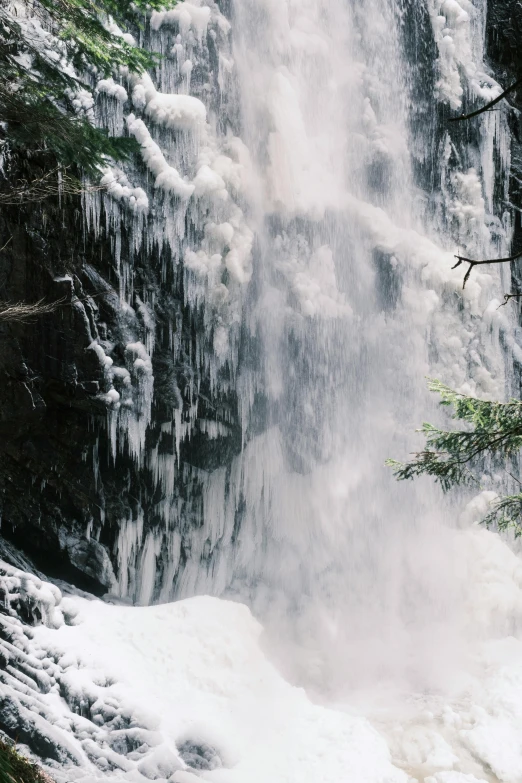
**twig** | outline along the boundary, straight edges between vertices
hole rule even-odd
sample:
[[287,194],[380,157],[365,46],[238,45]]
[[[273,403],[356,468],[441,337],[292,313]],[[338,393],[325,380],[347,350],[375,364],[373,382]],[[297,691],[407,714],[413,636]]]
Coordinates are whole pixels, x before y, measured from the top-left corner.
[[42,177],[33,181],[19,180],[17,185],[7,192],[0,192],[0,205],[12,205],[30,202],[40,201],[52,195],[78,195],[82,193],[101,191],[106,188],[100,185],[84,185],[78,180],[68,175],[67,170],[60,167],[56,167]]
[[513,475],[513,474],[506,470],[506,471],[510,477],[520,485],[522,485],[522,482],[514,476]]
[[515,298],[519,298],[522,296],[522,292],[515,292],[517,293],[505,294],[504,297],[504,302],[500,304],[497,308],[498,309],[501,307],[506,305],[509,300]]
[[2,252],[12,240],[13,237],[11,236],[4,244],[1,248],[0,246],[0,252]]
[[64,297],[56,302],[47,303],[42,299],[35,303],[30,304],[22,302],[14,303],[0,303],[0,322],[21,323],[27,322],[36,316],[46,315],[52,313],[59,307],[63,306],[66,298]]
[[469,278],[472,270],[476,265],[493,264],[506,263],[517,260],[518,258],[522,257],[522,250],[513,256],[497,259],[473,260],[457,255],[453,256],[457,259],[457,263],[451,268],[453,269],[457,268],[463,263],[468,263],[469,267],[464,277],[463,284],[463,289],[464,289]]
[[35,303],[31,304],[23,302],[11,303],[0,301],[0,322],[22,323],[26,322],[30,322],[33,317],[50,314],[63,307],[71,307],[78,302],[82,303],[90,300],[112,296],[112,292],[100,292],[80,297],[73,293],[71,300],[66,296],[47,304],[43,298]]
[[498,96],[483,107],[467,114],[448,119],[449,122],[455,122],[467,120],[486,112],[492,107],[498,103],[522,84],[522,77],[521,77],[511,85]]

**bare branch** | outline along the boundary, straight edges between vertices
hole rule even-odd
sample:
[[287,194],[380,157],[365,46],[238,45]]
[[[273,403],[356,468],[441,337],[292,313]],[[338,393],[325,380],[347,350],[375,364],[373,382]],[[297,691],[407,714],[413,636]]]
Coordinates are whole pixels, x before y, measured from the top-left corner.
[[2,252],[12,240],[13,236],[9,237],[7,241],[6,241],[2,247],[0,247],[0,252]]
[[67,169],[57,167],[47,173],[39,179],[28,181],[22,179],[17,182],[15,186],[6,192],[0,192],[0,205],[18,205],[23,203],[40,201],[52,195],[78,195],[82,193],[99,191],[105,189],[100,185],[85,185],[79,180],[67,174]]
[[36,317],[52,313],[62,306],[66,303],[66,297],[50,303],[46,303],[44,299],[32,304],[22,302],[12,303],[0,302],[0,322],[19,323],[23,323],[30,322]]
[[522,486],[522,482],[517,478],[510,472],[506,470],[506,471],[511,478],[520,485]]
[[50,314],[61,308],[68,307],[73,307],[77,302],[81,303],[88,302],[92,300],[111,296],[111,292],[100,292],[80,297],[75,294],[69,300],[69,296],[65,296],[53,302],[46,302],[43,298],[35,303],[31,304],[24,302],[13,303],[0,301],[0,323],[4,322],[15,323],[25,323],[32,322],[35,317]]
[[522,250],[514,255],[508,257],[497,259],[474,260],[458,255],[454,255],[458,262],[451,268],[453,269],[457,268],[463,263],[469,264],[469,266],[464,277],[463,284],[463,289],[464,289],[469,279],[472,270],[475,266],[487,264],[493,264],[508,263],[516,260],[522,257]]
[[515,90],[518,86],[522,85],[522,76],[494,99],[481,108],[467,114],[448,119],[449,122],[455,122],[467,120],[486,112],[502,100],[509,94]]
[[501,307],[506,305],[509,300],[522,297],[522,292],[515,292],[513,293],[504,295],[504,302],[498,306],[497,310]]

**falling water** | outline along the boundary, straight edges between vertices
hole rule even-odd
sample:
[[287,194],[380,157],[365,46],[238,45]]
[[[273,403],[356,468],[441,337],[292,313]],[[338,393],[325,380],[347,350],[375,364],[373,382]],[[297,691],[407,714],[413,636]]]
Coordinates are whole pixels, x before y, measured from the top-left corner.
[[114,134],[133,136],[139,144],[137,159],[104,170],[100,188],[84,193],[85,239],[99,239],[102,260],[83,265],[85,293],[73,303],[89,337],[88,351],[100,378],[99,409],[106,412],[91,454],[99,511],[85,533],[109,590],[104,602],[52,585],[0,561],[2,597],[0,703],[1,724],[40,755],[58,783],[155,780],[185,783],[203,778],[228,783],[407,783],[518,783],[522,778],[522,565],[508,542],[478,525],[491,494],[443,496],[431,480],[398,485],[383,464],[388,456],[402,458],[420,445],[414,430],[423,420],[445,421],[426,389],[425,375],[435,377],[463,392],[500,400],[512,391],[515,364],[522,365],[512,311],[499,305],[511,282],[500,265],[485,273],[475,268],[464,290],[461,268],[451,269],[458,249],[468,257],[493,257],[509,251],[512,230],[508,199],[510,136],[505,108],[465,124],[448,123],[448,118],[501,92],[484,67],[485,1],[472,0],[185,0],[168,11],[152,12],[136,32],[141,44],[162,55],[151,75],[116,74],[77,94],[76,109]]
[[[233,7],[233,52],[240,98],[241,135],[252,160],[248,197],[250,224],[254,231],[253,276],[246,293],[243,314],[245,333],[237,380],[245,448],[230,467],[209,475],[204,488],[204,535],[220,531],[209,569],[189,562],[179,589],[182,595],[203,592],[238,595],[272,623],[274,635],[297,678],[338,694],[341,685],[411,677],[419,685],[443,669],[444,656],[455,657],[461,619],[456,574],[448,528],[452,513],[429,484],[396,487],[383,466],[387,456],[411,451],[411,433],[433,408],[424,391],[425,375],[434,374],[456,387],[503,396],[506,382],[503,358],[490,321],[481,325],[482,314],[498,291],[495,278],[483,278],[462,294],[460,274],[451,275],[451,251],[457,242],[480,254],[509,239],[508,228],[492,215],[493,155],[498,148],[505,163],[508,135],[497,117],[486,130],[479,149],[467,149],[436,126],[436,90],[441,102],[460,108],[464,90],[484,96],[492,83],[480,70],[482,9],[437,3],[416,13],[395,2],[375,0],[362,6],[344,0],[285,2],[237,0]],[[406,25],[419,25],[423,15],[439,43],[438,80],[424,85],[424,115],[417,118]],[[413,174],[413,150],[443,170],[435,192],[423,192]],[[464,63],[470,81],[460,86],[459,66]],[[455,53],[443,49],[453,34]]]
[[[238,413],[203,419],[196,396],[177,405],[170,419],[153,422],[157,446],[144,447],[151,416],[154,321],[145,319],[145,337],[129,333],[127,372],[139,379],[127,385],[110,416],[114,455],[125,446],[164,494],[152,513],[144,501],[118,524],[119,593],[142,604],[205,593],[244,600],[267,622],[269,642],[282,667],[297,681],[342,699],[343,689],[382,681],[430,687],[460,650],[465,609],[455,529],[458,513],[429,482],[398,487],[383,465],[388,456],[403,456],[418,444],[412,431],[426,418],[438,416],[424,386],[428,374],[464,391],[503,398],[509,386],[514,345],[508,317],[496,310],[503,290],[500,271],[474,275],[463,292],[461,270],[450,270],[457,247],[478,255],[505,251],[510,242],[510,216],[496,213],[492,190],[507,183],[510,134],[500,112],[478,122],[471,138],[445,120],[471,99],[483,101],[500,89],[483,70],[484,2],[429,0],[418,5],[392,0],[239,0],[218,4],[193,0],[152,18],[147,44],[167,55],[154,79],[133,79],[128,86],[133,113],[124,113],[127,130],[140,141],[149,181],[139,171],[108,173],[109,195],[91,198],[86,210],[95,226],[103,203],[119,269],[121,297],[131,303],[133,253],[163,250],[162,292],[183,282],[186,309],[198,325],[196,360],[210,377],[210,392],[218,402],[234,394]],[[183,464],[179,448],[197,432],[218,440],[237,425],[242,443],[234,457],[210,471]],[[183,354],[178,331],[171,320],[170,349],[175,358]],[[133,239],[126,257],[117,239],[123,223]],[[103,84],[115,104],[128,98]],[[139,419],[133,417],[132,396],[141,403]],[[105,115],[124,130],[108,103]],[[145,313],[154,311],[154,301],[140,301]],[[186,487],[189,500],[179,501],[179,485]],[[124,198],[135,198],[126,214]],[[167,437],[171,450],[157,448]]]

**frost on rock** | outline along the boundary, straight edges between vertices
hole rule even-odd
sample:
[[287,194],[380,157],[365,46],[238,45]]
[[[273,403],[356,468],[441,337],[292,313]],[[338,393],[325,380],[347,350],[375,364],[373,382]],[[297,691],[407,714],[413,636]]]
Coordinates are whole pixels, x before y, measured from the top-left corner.
[[204,127],[206,119],[206,109],[203,103],[198,99],[189,95],[179,94],[167,94],[158,92],[154,86],[151,78],[147,75],[130,78],[133,86],[132,95],[132,101],[134,106],[139,109],[156,124],[173,130],[194,131]]
[[175,783],[197,780],[207,772],[219,773],[227,783],[264,783],[269,775],[273,783],[340,783],[348,768],[360,783],[386,779],[390,783],[407,783],[405,774],[392,766],[386,745],[366,721],[313,705],[301,690],[286,683],[263,655],[259,642],[262,629],[243,605],[205,597],[154,608],[130,608],[77,597],[62,599],[55,588],[1,564],[0,570],[10,582],[10,595],[28,577],[39,589],[43,603],[51,593],[57,606],[67,602],[67,615],[77,614],[74,625],[28,627],[15,613],[0,616],[0,727],[20,742],[22,750],[37,755],[56,783],[144,782],[151,780]]
[[[481,27],[478,17],[479,12],[471,0],[429,0],[428,5],[439,55],[437,63],[439,72],[439,77],[436,87],[440,99],[450,105],[453,110],[461,109],[466,85],[475,96],[485,103],[496,97],[501,91],[499,85],[481,69],[482,61]],[[462,85],[461,72],[465,75],[468,84]]]
[[113,78],[109,78],[107,79],[103,79],[97,82],[96,88],[96,92],[105,94],[116,99],[117,101],[125,103],[128,99],[128,95],[126,89],[121,85],[115,82]]
[[[194,436],[205,442],[231,442],[239,427],[233,387],[238,370],[243,307],[253,268],[254,232],[251,225],[252,162],[245,144],[232,132],[235,106],[228,107],[234,80],[230,25],[214,2],[178,3],[172,11],[151,13],[142,42],[164,56],[152,74],[134,75],[125,72],[97,82],[94,89],[96,122],[118,136],[128,133],[140,144],[137,159],[103,170],[99,191],[84,195],[86,229],[110,245],[118,290],[114,291],[91,266],[87,273],[100,303],[90,351],[97,357],[103,377],[97,400],[106,408],[106,424],[112,462],[130,457],[154,484],[132,502],[131,519],[117,519],[122,534],[115,537],[114,560],[119,566],[120,594],[142,603],[158,597],[155,574],[167,546],[175,561],[176,540],[169,540],[180,511],[178,494],[185,483],[190,503],[197,503],[198,467],[183,464],[181,452]],[[151,526],[150,501],[156,489],[164,493],[156,506]],[[134,559],[133,563],[122,562],[120,544]],[[147,528],[141,535],[140,518],[146,508]],[[148,575],[140,586],[137,565]],[[218,118],[216,98],[220,94],[221,110]],[[215,69],[213,57],[219,56],[219,70]]]
[[160,148],[153,140],[144,122],[131,114],[127,118],[127,124],[129,131],[139,142],[143,159],[149,170],[155,177],[155,186],[175,195],[182,199],[188,200],[194,191],[194,185],[184,180],[176,169],[168,164]]
[[151,19],[151,25],[154,30],[158,30],[164,25],[169,25],[178,24],[181,34],[189,32],[190,28],[194,30],[200,42],[206,34],[212,13],[210,6],[187,2],[182,2],[174,9],[169,11],[153,12]]
[[100,185],[105,188],[110,196],[117,201],[124,201],[134,213],[146,213],[149,208],[149,200],[145,191],[141,188],[133,188],[124,173],[116,169],[107,169],[100,181]]
[[25,619],[28,624],[33,625],[43,624],[53,628],[59,628],[66,622],[70,622],[74,617],[75,611],[67,602],[63,602],[60,590],[52,584],[43,581],[36,576],[13,567],[0,560],[0,585],[1,599],[4,609],[8,616],[20,616]]

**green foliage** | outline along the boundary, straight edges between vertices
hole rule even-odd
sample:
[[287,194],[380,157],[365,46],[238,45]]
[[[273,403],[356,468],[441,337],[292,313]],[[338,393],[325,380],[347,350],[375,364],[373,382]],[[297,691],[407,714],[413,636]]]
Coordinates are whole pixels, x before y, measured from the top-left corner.
[[[413,460],[404,463],[389,459],[386,464],[392,468],[398,480],[409,480],[421,475],[430,475],[447,491],[457,485],[477,483],[476,472],[486,458],[491,457],[506,465],[519,455],[522,445],[522,402],[513,399],[506,403],[481,400],[458,393],[436,380],[429,380],[429,389],[441,395],[441,405],[453,408],[452,419],[465,423],[465,429],[443,430],[425,422],[419,431],[425,436],[426,449],[413,455]],[[491,512],[484,520],[486,524],[497,523],[500,529],[513,527],[517,536],[522,535],[522,493],[503,497],[494,504]]]
[[0,779],[1,783],[52,783],[52,779],[39,770],[37,766],[18,754],[13,746],[4,742],[0,741]]
[[86,117],[77,117],[69,106],[69,101],[64,99],[61,106],[56,104],[50,96],[40,96],[31,88],[12,94],[4,94],[0,86],[0,116],[7,125],[7,138],[11,152],[39,152],[49,159],[49,164],[59,163],[66,168],[73,166],[78,167],[88,174],[94,174],[108,159],[123,160],[135,149],[134,139],[126,138],[111,138],[104,130],[94,127]]
[[0,3],[0,121],[2,128],[0,139],[15,153],[23,151],[47,156],[51,165],[76,166],[91,174],[109,158],[120,160],[128,156],[136,143],[130,139],[110,138],[105,132],[93,126],[88,117],[74,109],[73,100],[79,89],[89,88],[89,74],[96,74],[96,78],[108,77],[123,67],[131,72],[143,72],[158,62],[156,56],[128,43],[119,35],[114,33],[114,23],[124,29],[140,26],[145,11],[174,5],[176,0],[135,0],[131,3],[126,0],[32,0],[29,17],[17,16],[6,2]]

